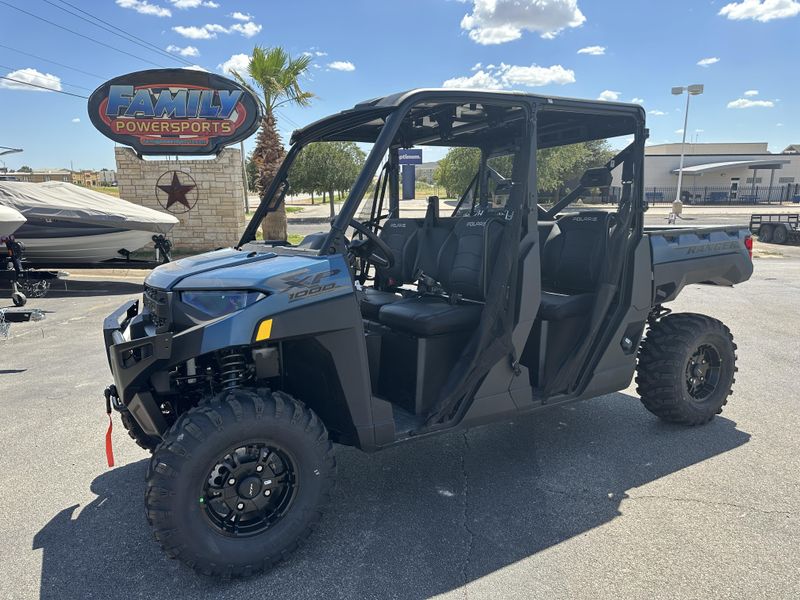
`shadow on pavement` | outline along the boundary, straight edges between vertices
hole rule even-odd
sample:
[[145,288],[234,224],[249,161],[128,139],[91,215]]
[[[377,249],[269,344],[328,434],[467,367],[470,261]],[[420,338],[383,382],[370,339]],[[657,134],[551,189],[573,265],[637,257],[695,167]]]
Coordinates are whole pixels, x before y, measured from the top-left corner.
[[302,548],[270,573],[244,581],[218,582],[203,578],[164,556],[154,542],[143,514],[143,488],[147,459],[103,473],[93,481],[91,489],[98,497],[86,507],[69,506],[54,517],[34,538],[33,548],[42,550],[41,598],[51,599],[68,597],[143,598],[239,597],[256,594],[263,598],[423,598],[447,592],[615,519],[627,491],[746,444],[750,436],[721,416],[705,427],[691,428],[664,425],[643,410],[637,398],[621,393],[520,418],[515,421],[421,440],[371,455],[338,446],[339,482],[332,502],[317,530]]

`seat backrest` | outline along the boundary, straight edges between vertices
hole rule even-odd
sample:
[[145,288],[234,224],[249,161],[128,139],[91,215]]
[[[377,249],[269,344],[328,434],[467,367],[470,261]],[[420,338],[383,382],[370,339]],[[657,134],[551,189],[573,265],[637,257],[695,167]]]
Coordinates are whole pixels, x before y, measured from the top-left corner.
[[376,267],[377,276],[383,285],[391,287],[413,282],[415,278],[416,263],[421,225],[418,220],[407,218],[392,218],[386,220],[379,235],[382,241],[388,245],[394,256],[394,264],[389,268]]
[[554,224],[542,248],[542,283],[545,290],[569,294],[574,293],[592,292],[597,289],[606,258],[612,214],[604,211],[585,211],[578,214],[563,216]]
[[468,216],[457,219],[452,231],[445,241],[440,251],[435,277],[447,292],[458,294],[468,299],[482,301],[486,299],[488,275],[494,264],[506,220],[490,216]]

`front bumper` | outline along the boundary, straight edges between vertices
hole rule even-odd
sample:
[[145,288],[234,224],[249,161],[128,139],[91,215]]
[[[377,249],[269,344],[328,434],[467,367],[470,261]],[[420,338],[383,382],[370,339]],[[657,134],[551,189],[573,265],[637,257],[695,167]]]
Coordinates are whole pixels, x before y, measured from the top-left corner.
[[170,332],[156,333],[156,327],[139,312],[139,300],[133,300],[125,303],[104,320],[103,333],[107,356],[122,410],[128,410],[148,435],[159,436],[166,430],[167,424],[153,395],[153,377],[156,373],[167,372],[175,365],[199,353],[203,334],[191,330],[176,335]]

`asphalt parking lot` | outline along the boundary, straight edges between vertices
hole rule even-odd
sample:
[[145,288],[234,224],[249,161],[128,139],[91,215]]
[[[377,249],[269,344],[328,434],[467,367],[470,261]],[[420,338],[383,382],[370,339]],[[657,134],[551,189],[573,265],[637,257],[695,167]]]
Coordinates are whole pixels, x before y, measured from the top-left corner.
[[50,312],[43,322],[12,326],[10,339],[0,342],[0,438],[5,476],[0,495],[0,598],[31,598],[263,598],[800,598],[800,417],[798,407],[800,247],[768,248],[757,260],[753,279],[733,289],[699,287],[687,288],[670,308],[705,313],[725,321],[739,345],[739,371],[733,395],[722,416],[702,428],[663,425],[640,405],[634,389],[460,434],[443,435],[369,455],[338,447],[339,481],[333,500],[318,529],[303,548],[272,572],[251,580],[221,583],[201,578],[161,553],[144,519],[142,495],[147,455],[129,440],[116,419],[114,433],[117,468],[108,470],[102,446],[106,423],[101,391],[110,382],[100,334],[103,317],[140,290],[141,274],[118,274],[113,281],[79,274],[30,305]]

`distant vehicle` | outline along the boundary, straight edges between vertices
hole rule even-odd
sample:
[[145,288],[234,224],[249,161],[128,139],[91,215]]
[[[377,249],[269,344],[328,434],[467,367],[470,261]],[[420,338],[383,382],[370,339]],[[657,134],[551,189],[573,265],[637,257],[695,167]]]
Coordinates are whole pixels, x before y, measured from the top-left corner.
[[176,217],[66,182],[29,183],[25,182],[0,181],[0,204],[18,210],[28,221],[16,231],[16,237],[25,244],[25,261],[32,266],[44,265],[55,266],[70,264],[94,264],[125,257],[153,240],[153,236],[164,236],[179,221]]
[[0,181],[22,181],[17,176],[9,174],[0,174]]
[[759,241],[766,243],[786,244],[788,242],[800,242],[800,213],[788,213],[782,214],[768,213],[751,215],[750,224],[750,231],[758,235]]
[[[688,284],[734,285],[752,276],[751,237],[746,226],[645,228],[642,172],[646,134],[644,109],[639,105],[565,99],[504,92],[456,90],[417,90],[375,99],[295,131],[289,152],[237,246],[179,260],[155,269],[146,279],[143,299],[127,301],[104,321],[104,339],[114,383],[105,391],[106,411],[118,410],[132,438],[154,453],[147,470],[145,501],[147,518],[164,551],[204,574],[221,577],[245,576],[264,570],[294,550],[311,533],[331,492],[336,469],[333,441],[369,452],[427,437],[626,389],[635,373],[642,404],[662,420],[689,425],[703,425],[724,409],[734,381],[736,349],[730,330],[717,319],[696,313],[672,314],[665,306]],[[264,215],[279,208],[288,189],[288,171],[304,145],[330,140],[375,143],[330,230],[308,236],[297,246],[254,240]],[[404,218],[399,195],[399,149],[429,145],[478,148],[482,152],[475,176],[451,216],[439,217],[438,197],[431,197],[426,218]],[[575,190],[549,208],[537,203],[536,149],[630,135],[634,140],[604,166],[586,170]],[[625,183],[615,211],[569,210],[590,189],[610,186],[615,167]],[[491,164],[503,158],[510,172],[498,191]],[[378,169],[381,173],[366,204],[371,216],[355,217]]]

